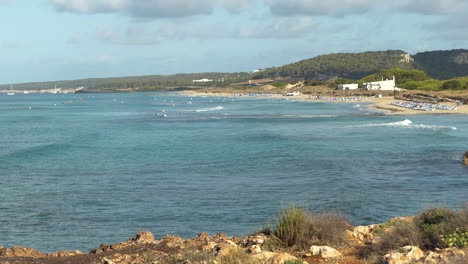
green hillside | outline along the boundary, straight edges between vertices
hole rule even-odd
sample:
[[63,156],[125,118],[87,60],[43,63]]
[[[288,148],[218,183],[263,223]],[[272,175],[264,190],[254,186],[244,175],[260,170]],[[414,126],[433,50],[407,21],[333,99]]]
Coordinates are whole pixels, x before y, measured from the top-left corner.
[[[192,74],[158,75],[136,76],[105,78],[94,78],[75,80],[68,80],[49,82],[39,82],[14,84],[13,90],[37,90],[52,89],[55,87],[65,89],[72,89],[80,87],[87,87],[88,91],[97,90],[103,91],[107,90],[111,91],[117,89],[140,88],[143,90],[156,90],[162,88],[173,86],[202,85],[206,85],[206,83],[194,83],[191,81],[205,78],[213,80],[213,82],[207,84],[214,85],[228,85],[232,83],[244,81],[249,78],[249,73],[194,73]],[[0,90],[7,90],[11,86],[8,84],[0,85]]]
[[455,50],[439,51],[431,51],[419,53],[413,56],[415,63],[415,68],[422,70],[432,77],[438,79],[449,79],[464,76],[468,76],[468,50],[464,49],[453,49]]
[[383,51],[358,53],[342,53],[323,55],[319,56],[280,67],[267,69],[254,75],[254,79],[280,77],[302,77],[308,79],[313,79],[323,75],[331,77],[339,77],[353,79],[359,79],[375,72],[381,69],[396,68],[413,69],[412,63],[404,60],[407,53],[400,50]]

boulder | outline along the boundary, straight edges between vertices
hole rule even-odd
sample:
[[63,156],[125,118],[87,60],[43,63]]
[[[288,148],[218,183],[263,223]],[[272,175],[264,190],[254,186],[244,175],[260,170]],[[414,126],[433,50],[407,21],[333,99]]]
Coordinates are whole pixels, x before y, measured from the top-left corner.
[[35,258],[46,257],[46,255],[37,250],[30,248],[17,247],[14,247],[10,248],[0,248],[0,257],[31,257]]
[[343,255],[340,252],[333,248],[326,246],[313,246],[310,248],[310,252],[311,252],[313,256],[321,256],[319,257],[326,259],[339,258]]
[[467,150],[464,154],[464,165],[468,166],[468,152]]
[[252,254],[258,254],[262,252],[262,250],[260,246],[258,245],[253,245],[248,248],[248,252]]
[[372,234],[376,229],[380,228],[381,225],[377,224],[373,225],[365,226],[357,226],[352,230],[354,231],[347,230],[345,231],[345,235],[348,240],[354,241],[358,243],[364,243],[368,244],[371,243],[374,238],[374,235]]
[[384,260],[386,260],[388,264],[412,264],[423,259],[425,255],[423,251],[417,247],[413,246],[406,246],[404,247],[403,247],[398,250],[392,251],[387,254],[384,256]]
[[135,237],[129,240],[129,242],[142,243],[153,243],[155,242],[155,238],[153,234],[151,232],[143,231],[139,231]]
[[430,252],[426,257],[424,260],[424,264],[441,264],[468,263],[468,260],[466,255],[464,251],[460,249],[456,248],[448,248],[446,249],[438,249],[437,248],[435,252]]
[[286,261],[291,260],[297,260],[297,258],[287,253],[264,252],[263,252],[260,253],[252,256],[256,259],[261,263],[268,264],[284,264]]

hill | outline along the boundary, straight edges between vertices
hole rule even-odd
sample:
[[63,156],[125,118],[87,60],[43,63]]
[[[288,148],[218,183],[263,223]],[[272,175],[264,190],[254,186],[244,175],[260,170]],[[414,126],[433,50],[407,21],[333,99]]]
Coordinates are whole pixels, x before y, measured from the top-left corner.
[[381,69],[394,68],[413,69],[413,64],[410,55],[403,51],[399,50],[390,50],[386,51],[382,51],[358,53],[342,53],[323,55],[283,66],[275,68],[270,68],[255,74],[254,79],[260,78],[289,77],[302,77],[306,79],[320,79],[322,76],[327,77],[339,77],[353,79],[359,79],[374,73]]
[[431,77],[437,79],[445,80],[464,76],[468,76],[468,50],[460,49],[455,50],[441,51],[431,51],[419,53],[412,55],[400,50],[393,50],[358,53],[342,53],[323,55],[290,64],[280,67],[266,69],[254,75],[254,79],[281,77],[301,77],[305,79],[315,79],[337,77],[357,80],[383,69],[398,68],[409,70],[415,69],[423,71]]
[[[15,84],[13,90],[43,90],[56,88],[67,89],[75,89],[83,86],[82,92],[113,92],[152,91],[164,89],[171,87],[196,87],[213,86],[222,87],[244,83],[250,80],[285,78],[297,80],[323,80],[338,77],[348,79],[359,80],[382,70],[397,68],[410,71],[415,70],[423,71],[428,76],[423,76],[419,73],[411,72],[424,79],[411,80],[419,82],[407,85],[406,89],[417,89],[416,87],[424,86],[426,90],[451,89],[452,85],[456,89],[466,89],[466,79],[456,80],[442,87],[443,83],[436,80],[447,80],[465,76],[468,76],[468,50],[462,49],[443,51],[428,51],[411,55],[401,50],[376,51],[359,53],[342,53],[323,55],[279,67],[270,68],[253,73],[240,72],[236,73],[201,73],[166,75],[154,75],[105,78],[95,78],[67,81],[41,82]],[[191,81],[198,79],[209,79],[214,81],[206,83],[195,83]],[[0,90],[9,90],[9,84],[0,85]]]
[[464,76],[468,76],[468,50],[464,49],[453,49],[455,50],[439,51],[431,51],[419,53],[413,56],[415,63],[415,68],[421,70],[425,72],[430,76],[437,79],[449,79]]

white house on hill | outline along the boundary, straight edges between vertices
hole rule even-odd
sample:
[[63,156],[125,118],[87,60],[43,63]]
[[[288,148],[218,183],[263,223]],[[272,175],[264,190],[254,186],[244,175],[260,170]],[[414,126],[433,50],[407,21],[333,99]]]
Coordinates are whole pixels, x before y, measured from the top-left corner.
[[383,78],[382,77],[382,81],[365,83],[363,85],[363,89],[368,90],[385,90],[390,91],[399,90],[396,86],[395,80],[395,76],[393,76],[393,79],[389,80],[383,80]]
[[346,84],[338,85],[338,90],[353,90],[358,89],[358,85],[357,83],[354,83],[350,84]]
[[193,80],[193,82],[199,82],[197,83],[207,82],[211,82],[214,80],[208,79],[201,79],[199,80]]

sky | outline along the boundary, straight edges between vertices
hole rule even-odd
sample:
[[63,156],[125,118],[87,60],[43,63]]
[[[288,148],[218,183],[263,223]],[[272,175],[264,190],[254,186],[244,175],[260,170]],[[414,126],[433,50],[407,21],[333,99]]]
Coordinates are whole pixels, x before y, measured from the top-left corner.
[[0,0],[0,84],[42,81],[69,80],[85,78],[202,72],[247,72],[256,69],[278,66],[329,53],[356,52],[398,49],[413,54],[424,51],[468,48],[468,0],[223,0]]

